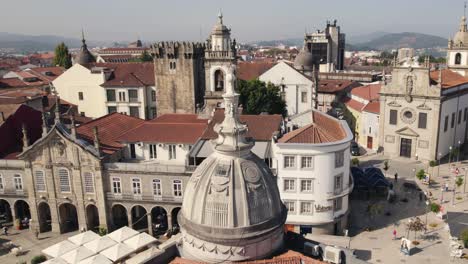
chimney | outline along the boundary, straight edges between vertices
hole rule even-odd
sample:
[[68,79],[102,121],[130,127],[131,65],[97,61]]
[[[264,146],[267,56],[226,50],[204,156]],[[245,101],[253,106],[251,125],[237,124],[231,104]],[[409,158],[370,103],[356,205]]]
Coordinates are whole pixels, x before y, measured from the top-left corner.
[[23,151],[29,146],[29,142],[26,128],[26,126],[23,122],[22,126],[23,142]]
[[71,113],[70,117],[71,123],[71,128],[70,126],[71,131],[71,135],[73,139],[74,139],[78,138],[76,136],[76,129],[75,124],[74,113]]
[[60,123],[60,100],[59,96],[56,96],[55,113],[55,124]]
[[94,142],[94,146],[97,151],[98,151],[100,157],[101,153],[100,144],[98,133],[98,128],[96,125],[94,128],[93,126]]

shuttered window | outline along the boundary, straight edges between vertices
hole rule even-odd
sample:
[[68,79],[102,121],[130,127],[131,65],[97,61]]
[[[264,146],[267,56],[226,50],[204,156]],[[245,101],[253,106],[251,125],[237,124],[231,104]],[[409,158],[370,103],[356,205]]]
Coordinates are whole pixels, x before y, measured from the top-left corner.
[[418,124],[418,128],[425,129],[427,126],[427,113],[419,113]]
[[85,193],[94,193],[94,180],[93,173],[89,172],[85,172],[84,175],[84,185]]
[[69,171],[66,169],[60,169],[58,170],[59,182],[59,187],[61,192],[71,192],[70,180]]
[[397,123],[397,110],[390,110],[390,115],[389,124],[396,125]]
[[35,174],[35,183],[36,191],[41,192],[45,192],[46,190],[45,176],[44,171],[42,171],[38,170],[40,171],[35,171],[34,176]]

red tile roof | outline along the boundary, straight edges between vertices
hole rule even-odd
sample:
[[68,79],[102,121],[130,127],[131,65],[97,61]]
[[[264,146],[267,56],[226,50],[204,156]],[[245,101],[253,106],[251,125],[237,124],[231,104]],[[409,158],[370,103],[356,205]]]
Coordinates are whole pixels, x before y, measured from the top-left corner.
[[[441,73],[442,81],[442,89],[450,88],[456,86],[463,84],[468,83],[468,77],[465,77],[455,72],[448,69],[443,69]],[[439,70],[435,70],[430,72],[430,77],[432,82],[438,84],[439,80]]]
[[378,114],[380,113],[380,102],[378,101],[373,101],[369,103],[361,110],[363,111]]
[[63,67],[35,67],[37,68],[32,68],[28,70],[26,71],[28,71],[36,76],[45,82],[52,81],[54,80],[63,73],[66,71]]
[[198,123],[207,124],[209,120],[200,118],[197,114],[164,114],[154,119],[150,120],[150,122],[161,123]]
[[348,97],[345,97],[343,100],[343,102],[346,106],[351,108],[357,111],[361,112],[365,105],[362,103]]
[[277,63],[267,62],[240,62],[238,63],[237,72],[237,78],[241,79],[242,80],[252,80],[256,79],[265,72],[274,66]]
[[0,104],[18,104],[26,102],[32,99],[35,99],[44,95],[44,93],[41,89],[37,88],[16,88],[14,89],[0,89]]
[[149,50],[149,48],[142,47],[130,48],[129,47],[121,48],[115,47],[117,48],[108,48],[102,49],[97,53],[102,54],[111,54],[126,53],[130,54],[141,53],[146,50]]
[[104,83],[100,86],[107,87],[119,87],[123,86],[132,87],[151,86],[155,84],[154,64],[145,62],[144,63],[138,62],[140,63],[134,62],[136,63],[96,63],[88,65],[87,64],[87,68],[100,67],[106,68],[114,70],[113,71],[109,79]]
[[98,133],[102,149],[104,153],[111,154],[123,147],[123,145],[118,142],[118,138],[123,134],[132,129],[144,123],[144,120],[137,118],[117,113],[114,113],[104,116],[81,125],[77,129],[77,134],[82,138],[90,142],[92,142],[94,138],[93,130],[94,126],[98,128]]
[[[244,264],[324,264],[326,263],[306,256],[301,253],[294,251],[290,250],[282,254],[268,259],[249,261],[237,262]],[[177,257],[169,263],[171,264],[201,264],[204,262],[199,262],[187,259],[179,258],[181,257]]]
[[343,127],[340,121],[326,114],[316,111],[312,111],[313,119],[313,123],[288,133],[278,140],[279,143],[291,143],[312,144],[325,143],[338,141],[346,138],[346,132]]
[[0,88],[11,88],[30,87],[34,87],[34,86],[38,87],[42,86],[47,85],[52,81],[63,73],[65,69],[61,67],[35,67],[37,68],[32,68],[21,71],[15,71],[15,73],[22,78],[36,78],[37,80],[30,82],[21,80],[20,78],[10,78],[0,79]]
[[[248,128],[247,136],[252,138],[258,141],[267,141],[271,140],[273,133],[280,130],[282,119],[282,115],[240,115],[240,122],[247,124]],[[224,110],[220,109],[215,112],[213,117],[206,130],[202,137],[204,139],[214,139],[218,137],[217,133],[213,130],[214,124],[221,123],[224,119]]]
[[376,100],[380,97],[379,93],[381,89],[381,85],[380,83],[378,84],[373,84],[356,87],[351,90],[351,94],[355,96],[359,97],[368,101]]
[[342,91],[347,88],[351,87],[351,88],[356,86],[360,84],[358,83],[353,81],[343,80],[336,80],[324,79],[319,81],[319,87],[318,92],[325,93],[334,93]]
[[17,78],[0,78],[0,88],[10,88],[21,87],[25,87],[29,86],[28,84]]

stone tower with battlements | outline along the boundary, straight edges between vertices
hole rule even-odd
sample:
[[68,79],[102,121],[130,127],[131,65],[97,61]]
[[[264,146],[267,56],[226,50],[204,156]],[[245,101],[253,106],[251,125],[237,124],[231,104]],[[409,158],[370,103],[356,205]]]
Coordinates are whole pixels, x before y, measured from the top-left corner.
[[205,47],[203,43],[183,42],[159,42],[152,45],[152,54],[154,58],[155,75],[157,108],[157,116],[168,113],[195,113],[198,105],[203,105],[203,101],[205,88],[204,63],[203,56],[204,58]]

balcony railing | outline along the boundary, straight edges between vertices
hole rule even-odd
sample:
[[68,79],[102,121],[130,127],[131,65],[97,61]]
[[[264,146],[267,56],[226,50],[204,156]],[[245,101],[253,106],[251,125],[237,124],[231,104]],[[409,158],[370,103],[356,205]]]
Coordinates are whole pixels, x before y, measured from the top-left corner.
[[25,162],[22,160],[12,160],[0,159],[0,168],[13,168],[24,169],[25,165]]
[[0,189],[0,197],[27,197],[27,191],[25,190],[6,189]]
[[175,202],[182,203],[182,197],[178,197],[163,195],[164,196],[144,195],[136,195],[129,193],[131,194],[125,193],[127,194],[118,194],[110,192],[107,192],[106,195],[107,199],[111,200],[132,201],[150,201],[171,202]]
[[111,171],[136,171],[140,172],[173,173],[189,173],[195,170],[196,166],[175,165],[155,163],[131,163],[119,162],[117,163],[105,163],[105,168]]

